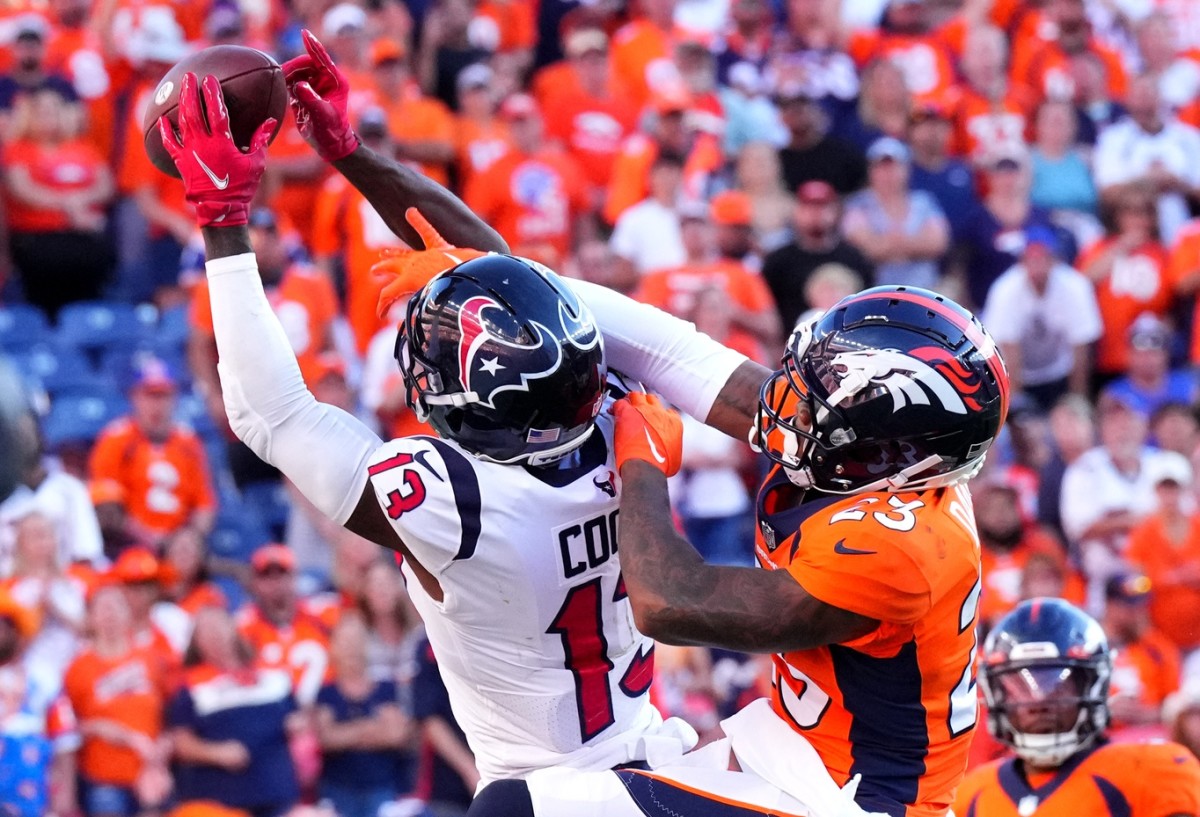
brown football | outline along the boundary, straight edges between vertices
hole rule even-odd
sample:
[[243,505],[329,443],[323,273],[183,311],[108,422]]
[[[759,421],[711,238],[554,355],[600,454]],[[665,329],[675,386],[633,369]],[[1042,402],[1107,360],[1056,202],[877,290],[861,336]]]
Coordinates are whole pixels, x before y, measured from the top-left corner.
[[[287,109],[287,91],[281,66],[270,56],[253,48],[233,45],[218,45],[197,52],[181,60],[160,80],[146,109],[143,120],[144,144],[151,161],[158,169],[176,178],[180,175],[162,143],[157,123],[163,114],[178,128],[179,83],[187,72],[194,72],[200,80],[210,73],[220,81],[230,120],[231,130],[236,144],[247,149],[254,133],[265,120],[272,117],[281,124]],[[270,139],[278,134],[278,125]]]

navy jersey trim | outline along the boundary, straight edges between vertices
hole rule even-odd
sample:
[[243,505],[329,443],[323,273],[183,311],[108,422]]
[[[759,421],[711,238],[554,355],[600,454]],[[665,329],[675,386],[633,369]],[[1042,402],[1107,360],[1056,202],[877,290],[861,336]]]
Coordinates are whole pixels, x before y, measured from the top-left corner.
[[481,532],[481,497],[478,477],[473,466],[467,457],[452,448],[443,441],[432,437],[423,437],[426,441],[436,449],[447,469],[447,475],[452,488],[461,528],[460,546],[453,559],[457,561],[471,558],[475,552]]
[[890,658],[873,657],[841,645],[830,645],[829,650],[838,687],[842,691],[843,706],[852,718],[848,734],[853,760],[849,775],[862,774],[855,801],[866,810],[901,815],[918,799],[920,778],[925,774],[929,743],[926,708],[922,705],[922,676],[918,661],[916,640],[909,640]]
[[[760,523],[768,526],[774,534],[774,541],[781,544],[789,537],[798,534],[801,525],[810,517],[846,497],[824,494],[811,489],[806,492],[794,486],[781,467],[776,469],[766,479],[760,489],[756,499],[757,517]],[[767,510],[768,498],[776,489],[791,489],[802,495],[802,502],[773,512]],[[793,542],[793,550],[797,546]]]
[[1064,784],[1073,772],[1094,752],[1106,743],[1099,742],[1091,747],[1074,755],[1058,768],[1052,778],[1040,787],[1034,788],[1029,784],[1025,774],[1023,762],[1018,758],[1011,758],[1002,763],[997,772],[997,779],[1001,788],[1015,807],[1026,797],[1033,795],[1040,802],[1047,799]]
[[702,815],[706,817],[763,817],[768,814],[782,814],[778,812],[739,805],[708,797],[698,792],[684,788],[667,779],[636,771],[618,770],[615,773],[640,811],[647,817],[678,817],[682,815]]
[[566,463],[553,463],[544,467],[522,466],[526,472],[541,482],[551,487],[558,488],[564,487],[580,479],[606,463],[608,458],[608,445],[600,429],[596,428],[576,454],[567,458]]
[[1132,807],[1127,799],[1117,786],[1107,779],[1098,775],[1093,775],[1092,778],[1104,799],[1108,813],[1112,817],[1132,817]]

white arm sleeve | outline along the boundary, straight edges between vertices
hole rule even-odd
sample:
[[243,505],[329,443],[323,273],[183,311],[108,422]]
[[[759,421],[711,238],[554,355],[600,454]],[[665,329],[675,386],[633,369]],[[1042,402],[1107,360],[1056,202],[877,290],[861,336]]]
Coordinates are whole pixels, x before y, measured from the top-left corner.
[[609,367],[645,384],[685,413],[702,421],[706,419],[717,396],[735,370],[748,359],[700,332],[691,324],[651,306],[637,302],[606,287],[576,279],[563,279],[593,312],[603,334],[606,358]]
[[318,402],[305,386],[293,350],[265,295],[253,253],[210,260],[206,264],[215,335],[219,358],[218,370],[227,414],[234,433],[262,459],[280,469],[318,509],[339,524],[345,524],[360,499],[368,481],[367,464],[372,453],[381,445],[381,440],[360,421],[341,409]]

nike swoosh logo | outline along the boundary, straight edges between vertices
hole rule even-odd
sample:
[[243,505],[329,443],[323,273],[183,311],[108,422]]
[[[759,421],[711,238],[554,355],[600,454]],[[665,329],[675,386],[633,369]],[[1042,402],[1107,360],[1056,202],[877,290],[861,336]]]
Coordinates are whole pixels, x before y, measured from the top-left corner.
[[843,555],[867,555],[876,554],[878,551],[868,550],[862,550],[846,546],[845,539],[841,539],[834,545],[834,552]]
[[228,173],[222,178],[218,178],[214,172],[206,164],[194,150],[193,155],[203,172],[206,174],[217,190],[223,190],[228,187],[230,180]]
[[652,455],[659,464],[666,464],[667,459],[661,455],[657,449],[648,429],[645,429],[644,432]]
[[413,454],[415,461],[426,469],[436,479],[440,482],[446,481],[440,476],[427,459],[429,451],[419,450]]

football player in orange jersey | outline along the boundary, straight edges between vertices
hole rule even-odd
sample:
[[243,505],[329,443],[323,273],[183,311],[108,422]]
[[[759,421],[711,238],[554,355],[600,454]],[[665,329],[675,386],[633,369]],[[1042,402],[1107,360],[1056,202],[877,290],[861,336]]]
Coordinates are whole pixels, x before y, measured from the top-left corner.
[[963,817],[1030,817],[1034,815],[1128,815],[1132,817],[1195,817],[1200,814],[1200,762],[1182,746],[1172,742],[1110,743],[1104,735],[1109,719],[1108,694],[1113,657],[1102,628],[1091,617],[1061,599],[1039,598],[1024,602],[998,623],[985,644],[979,679],[989,705],[988,728],[996,738],[1010,747],[1017,755],[974,770],[959,789],[954,812]]

